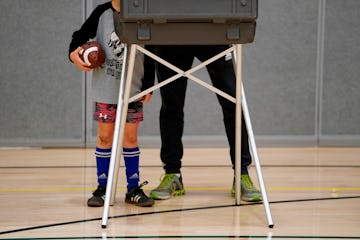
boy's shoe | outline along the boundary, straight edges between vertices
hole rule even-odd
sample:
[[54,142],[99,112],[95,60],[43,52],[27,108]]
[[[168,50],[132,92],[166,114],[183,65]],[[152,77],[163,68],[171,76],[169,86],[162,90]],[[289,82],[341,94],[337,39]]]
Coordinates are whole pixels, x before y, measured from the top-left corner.
[[185,194],[185,190],[183,186],[181,176],[180,178],[175,174],[165,174],[159,186],[151,191],[150,193],[150,197],[154,199],[161,200],[169,199],[172,195],[175,196],[183,195]]
[[147,181],[143,182],[143,183],[136,187],[134,187],[127,192],[125,198],[125,202],[128,203],[143,207],[149,207],[153,205],[154,204],[154,200],[151,198],[147,197],[141,188],[142,187],[148,183]]
[[[242,174],[241,177],[241,200],[248,202],[257,202],[262,201],[262,197],[261,192],[257,189],[256,189],[251,180],[250,176],[246,174]],[[235,179],[234,177],[233,185],[231,191],[231,193],[232,197],[235,197]]]
[[87,204],[90,207],[102,207],[104,204],[105,195],[106,191],[106,187],[98,186],[98,188],[93,192],[93,196],[92,197],[88,199]]

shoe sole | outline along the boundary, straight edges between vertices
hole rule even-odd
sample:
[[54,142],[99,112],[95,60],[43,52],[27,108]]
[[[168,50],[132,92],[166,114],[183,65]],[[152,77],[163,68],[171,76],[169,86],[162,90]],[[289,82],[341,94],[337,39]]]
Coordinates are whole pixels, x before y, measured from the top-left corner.
[[102,207],[105,205],[102,203],[103,204],[99,203],[87,203],[87,206],[92,207]]
[[241,197],[241,200],[248,202],[260,202],[263,200],[258,196],[256,196],[252,198],[245,198]]
[[164,200],[168,199],[172,196],[178,196],[185,195],[185,189],[180,189],[182,190],[177,190],[173,192],[169,195],[166,195],[162,196],[157,194],[153,192],[150,193],[150,197],[153,199],[158,200]]
[[155,200],[165,200],[170,198],[170,196],[160,196],[156,194],[150,194],[150,197]]
[[[252,198],[246,198],[242,196],[241,195],[241,200],[248,202],[261,202],[262,200],[263,199],[259,196],[255,196]],[[233,192],[231,192],[231,197],[234,198],[235,198],[235,193]]]
[[155,202],[154,201],[152,202],[139,203],[130,201],[131,200],[125,200],[126,203],[142,207],[149,207],[153,206]]

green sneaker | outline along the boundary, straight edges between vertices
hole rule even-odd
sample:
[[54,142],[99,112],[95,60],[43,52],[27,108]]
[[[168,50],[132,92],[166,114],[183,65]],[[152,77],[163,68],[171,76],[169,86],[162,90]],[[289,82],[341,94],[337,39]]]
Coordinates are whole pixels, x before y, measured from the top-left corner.
[[[262,201],[262,196],[260,191],[259,190],[255,188],[249,175],[246,174],[242,174],[241,177],[241,200],[248,202],[257,202]],[[231,191],[232,198],[233,197],[235,197],[235,179],[234,177],[233,185]]]
[[150,193],[150,197],[157,200],[162,200],[169,199],[172,195],[175,196],[183,195],[185,194],[185,190],[182,183],[182,179],[177,176],[175,175],[177,174],[165,174],[159,186],[151,191]]

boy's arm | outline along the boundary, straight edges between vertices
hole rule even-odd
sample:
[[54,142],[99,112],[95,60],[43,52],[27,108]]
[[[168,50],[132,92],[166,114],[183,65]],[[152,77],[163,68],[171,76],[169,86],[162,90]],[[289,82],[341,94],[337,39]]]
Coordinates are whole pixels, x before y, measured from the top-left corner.
[[111,7],[111,2],[107,3],[97,6],[83,24],[80,29],[76,31],[72,34],[72,38],[71,42],[69,46],[69,51],[68,55],[71,62],[70,54],[74,51],[79,47],[88,41],[96,36],[99,21],[100,17],[103,13],[105,11],[110,7]]
[[69,56],[70,60],[71,61],[81,70],[86,71],[90,71],[92,70],[87,63],[86,63],[80,58],[79,53],[82,49],[83,48],[79,47],[78,48],[71,52]]

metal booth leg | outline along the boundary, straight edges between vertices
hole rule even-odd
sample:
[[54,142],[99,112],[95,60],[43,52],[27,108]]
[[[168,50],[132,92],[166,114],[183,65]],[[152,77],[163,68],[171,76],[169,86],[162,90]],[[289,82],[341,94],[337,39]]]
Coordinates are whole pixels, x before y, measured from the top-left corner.
[[242,52],[242,47],[240,44],[236,44],[235,47],[236,60],[235,64],[236,86],[236,97],[235,102],[236,106],[235,139],[235,204],[240,206],[240,198],[241,178],[241,170],[240,172],[241,166],[241,93],[242,93],[241,89],[242,85],[242,60],[241,56]]
[[[250,148],[254,160],[261,192],[263,200],[263,204],[265,209],[266,214],[269,228],[273,228],[274,224],[272,218],[263,177],[262,174],[260,162],[257,152],[257,149],[248,108],[245,94],[244,89],[242,83],[242,49],[240,43],[235,46],[235,54],[232,55],[235,57],[236,77],[236,140],[236,162],[235,166],[237,171],[236,174],[236,205],[239,205],[238,196],[240,199],[240,176],[241,150],[240,146],[241,138],[241,107],[237,105],[241,104],[243,111],[244,118],[249,138]],[[241,100],[238,99],[241,98]],[[240,128],[240,130],[237,129]]]
[[244,118],[246,124],[252,155],[254,159],[259,183],[263,201],[263,203],[265,210],[268,222],[268,224],[269,228],[273,228],[274,224],[272,219],[271,212],[265,186],[259,159],[257,152],[257,149],[254,137],[252,126],[248,109],[245,94],[243,86],[241,90],[242,92],[242,103]]
[[[102,228],[106,228],[107,224],[109,208],[110,205],[113,205],[115,199],[116,191],[116,185],[117,183],[119,166],[120,162],[118,156],[122,155],[117,153],[122,150],[125,124],[128,107],[131,85],[133,73],[136,51],[136,45],[130,45],[130,51],[128,67],[126,70],[127,60],[127,44],[124,51],[124,57],[121,76],[119,91],[118,102],[116,114],[117,114],[115,124],[114,134],[112,146],[112,150],[109,168],[108,178],[106,190],[102,220]],[[125,71],[127,74],[126,80],[125,82]]]

